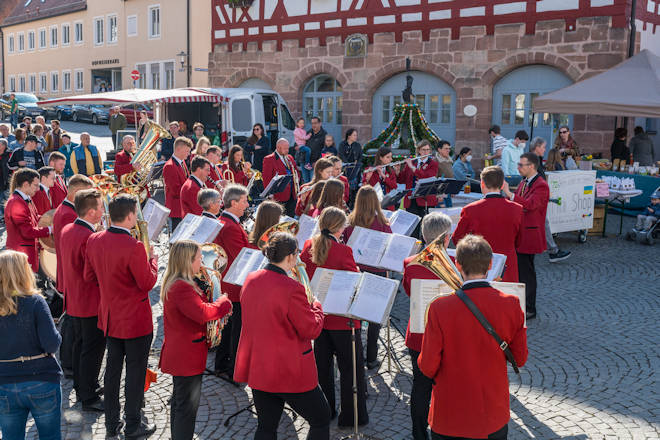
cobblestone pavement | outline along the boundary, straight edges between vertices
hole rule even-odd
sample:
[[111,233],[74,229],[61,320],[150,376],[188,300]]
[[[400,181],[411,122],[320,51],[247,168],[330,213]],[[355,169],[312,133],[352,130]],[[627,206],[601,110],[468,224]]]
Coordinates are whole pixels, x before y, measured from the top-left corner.
[[[549,264],[546,254],[536,258],[539,277],[538,318],[529,323],[529,359],[518,378],[510,369],[511,410],[510,439],[656,439],[660,437],[660,396],[658,384],[659,359],[658,346],[660,299],[660,246],[651,247],[628,242],[614,235],[607,239],[589,237],[587,244],[578,244],[574,233],[561,234],[558,241],[562,248],[573,252],[572,258],[557,264]],[[394,357],[393,366],[401,364],[401,372],[387,373],[385,361],[380,375],[369,377],[368,382],[370,424],[361,431],[377,439],[410,439],[409,426],[410,361],[402,337],[408,315],[408,298],[400,291],[392,312],[393,322],[391,333]],[[197,439],[252,439],[256,425],[256,416],[245,411],[223,426],[226,417],[250,404],[250,388],[238,388],[208,375],[203,381],[203,391],[196,427]],[[63,431],[65,439],[104,439],[104,416],[81,412],[80,404],[75,404],[70,380],[63,380]],[[168,401],[171,391],[171,376],[162,375],[146,394],[145,414],[159,426],[152,438],[170,439]],[[280,439],[303,439],[307,433],[307,424],[287,411],[280,422]],[[162,338],[162,308],[158,300],[158,291],[151,291],[156,336],[149,362],[151,368],[156,370]],[[335,421],[332,425],[332,439],[348,435],[350,431],[338,430]],[[618,216],[610,216],[610,232],[618,231]],[[28,438],[37,438],[36,429],[30,420]],[[161,274],[167,258],[160,258]],[[625,219],[626,226],[631,226],[631,219]],[[383,328],[381,335],[385,341],[386,332]]]

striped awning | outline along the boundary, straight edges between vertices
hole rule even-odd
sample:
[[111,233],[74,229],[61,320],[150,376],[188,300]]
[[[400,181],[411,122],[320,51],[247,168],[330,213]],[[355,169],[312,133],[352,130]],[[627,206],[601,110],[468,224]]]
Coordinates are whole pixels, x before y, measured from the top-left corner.
[[37,104],[41,106],[64,105],[82,104],[113,105],[123,106],[142,103],[187,103],[204,102],[217,103],[225,101],[223,97],[208,90],[193,88],[183,88],[179,89],[162,90],[150,89],[132,89],[70,96],[40,101]]

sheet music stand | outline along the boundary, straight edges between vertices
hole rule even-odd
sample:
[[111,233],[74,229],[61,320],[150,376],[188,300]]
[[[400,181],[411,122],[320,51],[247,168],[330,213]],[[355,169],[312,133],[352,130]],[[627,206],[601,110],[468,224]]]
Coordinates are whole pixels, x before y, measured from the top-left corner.
[[287,174],[283,175],[276,175],[271,181],[267,187],[260,193],[260,198],[267,198],[268,196],[276,194],[285,190],[288,185],[292,183],[293,178],[291,174]]
[[398,207],[400,204],[402,199],[413,190],[409,189],[404,189],[402,190],[396,190],[392,191],[385,195],[381,203],[381,208],[386,209],[391,206]]

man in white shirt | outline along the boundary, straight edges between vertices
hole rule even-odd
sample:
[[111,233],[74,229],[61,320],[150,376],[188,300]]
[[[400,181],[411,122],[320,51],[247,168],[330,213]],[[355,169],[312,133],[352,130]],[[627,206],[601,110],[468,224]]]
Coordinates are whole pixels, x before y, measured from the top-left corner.
[[506,145],[502,151],[501,166],[504,172],[505,176],[515,176],[520,175],[518,169],[518,163],[521,157],[525,152],[526,142],[530,139],[525,130],[519,130],[516,134],[514,139]]
[[489,134],[492,139],[492,154],[484,156],[488,160],[493,160],[495,165],[501,165],[502,152],[504,148],[508,143],[508,140],[501,135],[501,130],[499,125],[493,125],[489,130]]

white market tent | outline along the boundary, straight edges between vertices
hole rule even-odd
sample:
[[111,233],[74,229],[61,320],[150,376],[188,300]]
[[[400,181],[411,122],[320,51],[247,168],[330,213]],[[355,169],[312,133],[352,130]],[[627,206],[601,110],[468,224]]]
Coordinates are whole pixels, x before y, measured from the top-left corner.
[[131,89],[80,95],[70,96],[40,101],[36,104],[42,106],[84,104],[113,105],[124,106],[143,103],[178,103],[201,102],[209,102],[214,103],[223,102],[225,99],[221,96],[212,92],[208,89],[194,88],[181,88],[179,89],[162,90],[152,89]]
[[638,54],[626,60],[607,71],[554,92],[542,96],[535,99],[533,105],[533,112],[540,113],[589,114],[608,116],[628,116],[654,118],[660,118],[660,57],[645,49]]

